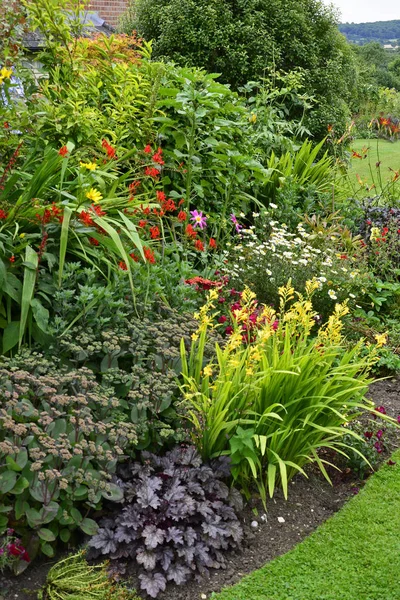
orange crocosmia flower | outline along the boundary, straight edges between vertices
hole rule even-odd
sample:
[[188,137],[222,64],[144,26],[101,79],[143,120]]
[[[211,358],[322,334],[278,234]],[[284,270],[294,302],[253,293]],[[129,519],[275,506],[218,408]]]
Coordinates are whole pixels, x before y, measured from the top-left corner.
[[217,246],[216,240],[214,238],[210,238],[209,243],[209,247],[213,249],[215,249]]
[[96,238],[90,237],[89,239],[89,243],[94,246],[99,246],[99,242]]
[[156,196],[158,201],[161,203],[165,201],[166,201],[166,196],[164,192],[162,191],[156,191]]
[[110,145],[106,139],[103,139],[102,142],[102,146],[106,151],[107,155],[109,159],[113,159],[116,155],[116,150]]
[[140,220],[138,223],[138,227],[143,228],[147,225],[147,221],[145,220]]
[[63,148],[62,146],[58,152],[58,154],[63,157],[64,157],[68,154],[68,150],[67,146],[64,145]]
[[362,157],[358,152],[354,151],[352,151],[352,156],[353,158],[357,158],[362,159]]
[[200,240],[196,240],[195,243],[195,248],[199,251],[204,251],[204,245],[202,241]]
[[164,166],[165,162],[162,157],[162,149],[159,147],[157,150],[157,151],[152,157],[153,162],[154,162]]
[[134,253],[130,253],[129,255],[134,261],[135,262],[139,262],[139,257]]
[[92,204],[91,207],[91,208],[96,214],[96,215],[100,217],[106,215],[106,212],[102,210],[100,205],[96,205]]
[[145,170],[145,175],[150,177],[155,178],[159,177],[160,173],[158,169],[153,167],[146,167]]
[[148,144],[147,144],[144,149],[144,153],[149,154],[152,152],[152,149],[150,145]]
[[155,262],[155,257],[153,252],[151,249],[147,247],[143,247],[144,254],[146,261],[152,264],[156,263]]
[[150,228],[150,234],[152,239],[158,239],[160,236],[160,231],[158,227],[156,226],[154,226]]
[[127,270],[127,266],[125,262],[124,261],[120,261],[118,266],[121,270],[125,271]]
[[80,220],[82,221],[84,225],[89,226],[95,225],[94,224],[91,214],[89,212],[82,210],[79,216]]
[[187,217],[187,213],[181,210],[178,214],[177,219],[178,217],[178,220],[183,222],[186,221]]
[[196,238],[197,236],[197,232],[196,232],[191,224],[188,224],[185,230],[186,235],[191,238]]

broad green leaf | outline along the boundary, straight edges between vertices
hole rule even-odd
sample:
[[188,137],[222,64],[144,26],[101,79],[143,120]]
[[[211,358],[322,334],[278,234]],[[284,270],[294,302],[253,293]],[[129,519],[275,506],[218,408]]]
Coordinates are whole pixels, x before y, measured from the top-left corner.
[[26,263],[32,263],[34,268],[26,267],[25,265],[21,303],[21,312],[19,334],[19,347],[21,347],[22,341],[25,331],[29,312],[34,292],[36,281],[37,272],[36,271],[38,264],[38,256],[35,250],[34,250],[29,246],[26,247],[25,259]]

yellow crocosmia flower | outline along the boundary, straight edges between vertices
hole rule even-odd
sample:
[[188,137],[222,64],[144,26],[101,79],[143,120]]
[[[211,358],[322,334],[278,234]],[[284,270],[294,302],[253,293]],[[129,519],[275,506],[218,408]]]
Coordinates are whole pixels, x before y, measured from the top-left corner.
[[251,367],[247,367],[246,370],[246,376],[252,376],[254,373],[253,369]]
[[203,373],[205,377],[211,377],[213,373],[213,372],[212,368],[208,365],[204,367]]
[[314,293],[313,292],[319,289],[319,283],[317,279],[315,278],[314,278],[311,280],[306,281],[305,288],[307,295],[310,296]]
[[218,293],[215,289],[211,289],[209,292],[209,300],[214,300],[218,298]]
[[12,70],[5,67],[3,67],[0,71],[0,77],[2,80],[7,79],[9,79],[12,75]]
[[244,304],[248,304],[256,298],[256,294],[253,292],[247,287],[246,287],[243,292],[241,298],[241,302]]
[[376,343],[376,347],[379,348],[387,344],[387,334],[385,333],[381,334],[377,334],[375,335]]
[[85,168],[88,170],[93,171],[97,169],[97,164],[93,162],[90,162],[86,163],[80,162],[80,166],[83,168]]
[[95,188],[91,188],[86,194],[86,197],[94,203],[98,203],[99,201],[103,199],[103,197],[101,193],[97,190]]
[[191,338],[193,341],[197,341],[199,337],[199,336],[197,333],[193,333],[191,336]]

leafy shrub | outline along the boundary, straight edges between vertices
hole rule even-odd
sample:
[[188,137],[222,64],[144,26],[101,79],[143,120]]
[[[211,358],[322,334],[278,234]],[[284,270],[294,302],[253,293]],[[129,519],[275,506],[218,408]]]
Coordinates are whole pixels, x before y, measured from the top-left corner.
[[225,550],[237,547],[242,537],[242,530],[232,506],[229,489],[220,479],[229,476],[229,466],[225,460],[219,459],[210,466],[204,465],[196,451],[190,447],[177,447],[162,457],[142,452],[143,464],[135,463],[121,468],[125,501],[124,509],[101,521],[99,532],[89,541],[90,555],[107,555],[112,559],[134,558],[139,565],[141,588],[154,598],[164,589],[169,580],[181,586],[192,576],[207,573],[209,568],[220,568],[226,563]]
[[[185,395],[182,410],[192,427],[192,439],[204,460],[225,454],[231,457],[234,476],[249,494],[249,483],[255,480],[264,503],[268,490],[271,497],[278,483],[287,497],[288,480],[310,462],[315,462],[328,479],[323,460],[318,454],[319,448],[329,448],[344,452],[343,437],[347,431],[341,426],[355,416],[351,411],[372,411],[373,404],[363,399],[369,383],[368,373],[376,358],[374,346],[370,345],[368,356],[361,357],[362,340],[352,349],[346,348],[343,333],[343,318],[349,310],[346,304],[337,304],[327,321],[313,337],[316,314],[312,307],[312,295],[319,286],[315,279],[306,283],[306,296],[298,295],[295,301],[295,292],[290,283],[279,290],[281,301],[278,313],[268,305],[259,310],[255,323],[249,319],[254,313],[254,294],[247,290],[242,294],[239,307],[235,312],[235,329],[224,348],[217,347],[217,361],[210,362],[204,361],[203,348],[208,335],[207,331],[218,295],[217,290],[211,290],[209,304],[202,313],[198,332],[188,357],[182,344],[182,369],[185,382],[182,388]],[[251,344],[243,339],[243,329],[252,334]],[[385,343],[385,336],[379,336],[378,346]]]
[[89,535],[97,530],[96,522],[87,517],[88,511],[100,508],[104,498],[119,500],[123,497],[121,491],[111,480],[118,461],[126,450],[133,449],[137,441],[135,426],[129,422],[116,422],[113,417],[119,406],[119,402],[109,389],[97,383],[92,372],[83,367],[72,372],[60,366],[56,357],[50,363],[40,355],[26,353],[14,359],[3,359],[0,371],[0,384],[3,401],[0,413],[0,454],[2,461],[0,473],[1,528],[3,532],[9,523],[30,541],[29,552],[34,555],[40,542],[40,550],[50,557],[54,554],[53,543],[59,538],[64,542],[68,541],[74,529],[79,528]]
[[91,597],[94,600],[139,600],[138,596],[134,592],[127,589],[122,585],[111,580],[107,572],[107,563],[95,565],[90,565],[85,559],[84,552],[79,552],[60,561],[53,566],[48,573],[45,585],[38,595],[39,600],[75,600],[79,598]]

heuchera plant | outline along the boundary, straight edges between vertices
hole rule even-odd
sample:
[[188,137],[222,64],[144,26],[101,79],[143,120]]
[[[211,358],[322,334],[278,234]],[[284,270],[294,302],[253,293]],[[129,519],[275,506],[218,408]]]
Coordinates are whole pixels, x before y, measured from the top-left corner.
[[232,492],[219,478],[229,476],[229,466],[226,459],[219,459],[210,465],[204,465],[195,449],[191,447],[176,447],[162,458],[146,452],[142,453],[143,464],[137,462],[123,467],[121,485],[124,489],[125,507],[112,518],[104,519],[98,532],[89,542],[91,556],[108,555],[111,559],[134,558],[138,565],[141,588],[154,598],[165,589],[168,581],[181,585],[193,575],[197,577],[208,572],[208,568],[221,568],[226,562],[224,551],[238,546],[242,538],[242,529],[235,513],[234,506],[239,507],[240,494]]

